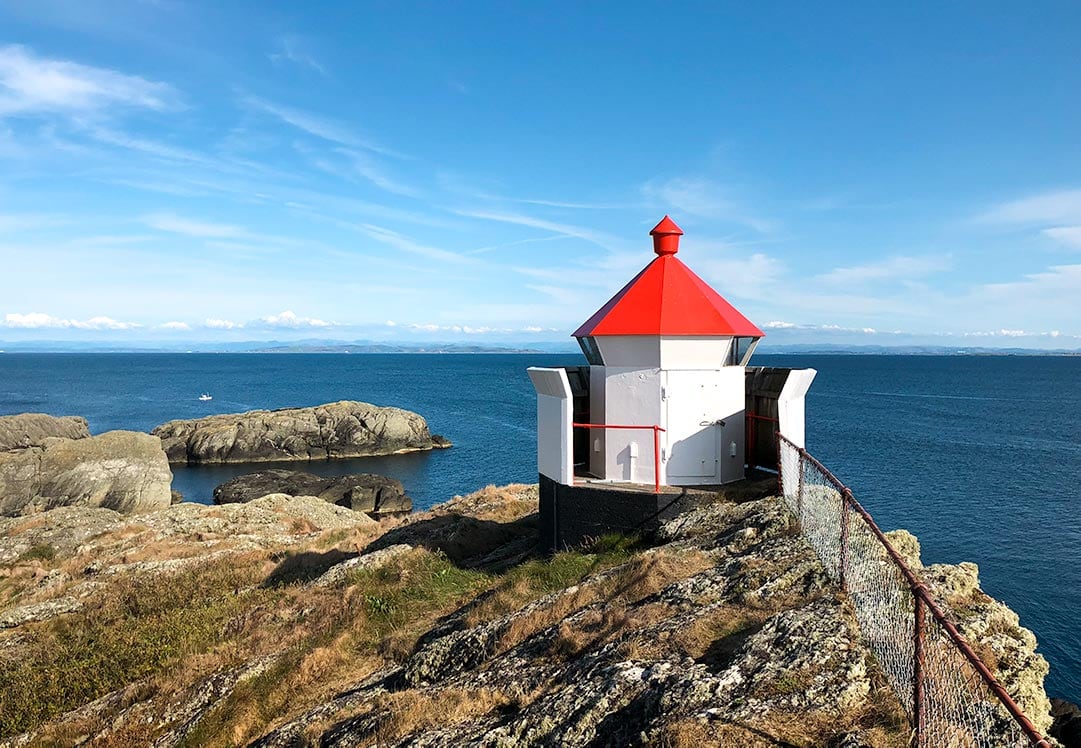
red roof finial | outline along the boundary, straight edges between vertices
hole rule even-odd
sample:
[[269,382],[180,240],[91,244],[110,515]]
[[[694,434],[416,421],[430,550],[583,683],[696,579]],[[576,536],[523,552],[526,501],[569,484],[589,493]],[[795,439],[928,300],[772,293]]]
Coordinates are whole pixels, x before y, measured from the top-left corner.
[[683,233],[679,226],[667,215],[649,232],[653,239],[655,253],[660,256],[673,255],[678,252],[679,238]]

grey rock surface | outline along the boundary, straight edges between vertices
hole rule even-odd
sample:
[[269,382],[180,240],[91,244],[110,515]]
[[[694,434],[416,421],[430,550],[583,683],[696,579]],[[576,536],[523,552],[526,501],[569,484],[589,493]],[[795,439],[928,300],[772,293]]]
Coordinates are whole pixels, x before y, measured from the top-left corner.
[[127,513],[151,510],[167,506],[171,503],[170,489],[172,474],[159,438],[138,432],[115,431],[95,436],[76,439],[48,438],[42,440],[42,445],[0,453],[0,515],[9,516],[69,505],[101,507]]
[[214,491],[214,503],[219,504],[242,503],[273,493],[282,493],[295,496],[316,496],[328,502],[377,517],[407,513],[412,510],[412,503],[399,480],[372,474],[357,474],[327,478],[299,471],[273,469],[242,475],[218,486]]
[[86,438],[90,436],[86,419],[74,416],[56,417],[44,414],[25,413],[20,415],[0,416],[0,452],[44,446],[46,441],[53,438],[74,439]]
[[333,566],[313,582],[314,587],[331,587],[341,584],[357,571],[378,569],[390,563],[399,556],[412,550],[412,546],[405,544],[398,544],[366,553]]
[[450,442],[431,434],[424,417],[410,411],[352,401],[341,401],[314,407],[217,415],[199,419],[171,421],[154,429],[152,433],[160,438],[170,461],[174,463],[227,463],[307,460],[391,454],[448,447]]

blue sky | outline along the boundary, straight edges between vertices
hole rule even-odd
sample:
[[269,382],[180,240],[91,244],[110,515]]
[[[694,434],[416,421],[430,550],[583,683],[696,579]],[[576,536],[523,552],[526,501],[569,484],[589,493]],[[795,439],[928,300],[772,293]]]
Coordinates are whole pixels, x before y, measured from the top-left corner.
[[668,212],[687,232],[679,256],[778,341],[1081,347],[1081,6],[1076,3],[488,3],[230,3],[9,0],[0,6],[0,339],[229,340],[302,338],[475,341],[563,339],[652,258],[647,230]]

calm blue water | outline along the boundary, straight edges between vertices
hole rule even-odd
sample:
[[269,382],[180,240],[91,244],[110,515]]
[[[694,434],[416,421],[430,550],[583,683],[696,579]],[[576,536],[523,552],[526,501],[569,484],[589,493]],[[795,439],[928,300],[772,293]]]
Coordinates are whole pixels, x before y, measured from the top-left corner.
[[[820,372],[808,398],[808,448],[845,481],[885,529],[904,527],[919,535],[925,562],[978,562],[984,589],[1012,606],[1038,635],[1041,651],[1052,663],[1048,692],[1081,701],[1081,662],[1077,613],[1081,608],[1081,515],[1075,508],[1081,471],[1081,358],[1011,357],[757,356],[756,364],[816,368]],[[440,355],[0,354],[0,415],[30,411],[86,416],[94,433],[118,428],[148,430],[167,420],[261,408],[308,406],[345,398],[413,409],[427,418],[433,431],[453,440],[455,448],[423,454],[306,464],[302,468],[328,475],[357,471],[378,472],[401,479],[420,508],[491,483],[535,482],[535,400],[525,367],[584,363],[578,355]],[[175,470],[174,486],[189,499],[208,501],[214,486],[250,468],[225,466]],[[215,396],[208,404],[195,399],[204,390]]]

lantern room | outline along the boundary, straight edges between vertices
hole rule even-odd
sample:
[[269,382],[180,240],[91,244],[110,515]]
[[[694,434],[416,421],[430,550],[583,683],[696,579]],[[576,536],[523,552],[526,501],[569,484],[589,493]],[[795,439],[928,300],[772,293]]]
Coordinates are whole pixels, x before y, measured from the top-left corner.
[[[678,258],[682,230],[667,215],[651,230],[654,257],[640,272],[574,332],[589,366],[528,369],[538,396],[538,469],[541,480],[542,516],[553,486],[640,486],[660,495],[663,487],[711,487],[742,480],[748,460],[747,443],[749,429],[753,444],[770,443],[775,430],[803,436],[803,398],[815,372],[772,369],[768,381],[781,384],[771,400],[752,388],[747,365],[764,333]],[[747,410],[752,401],[756,409],[771,401],[767,415]],[[758,431],[759,422],[768,433],[764,441]],[[613,523],[599,522],[599,531]]]

